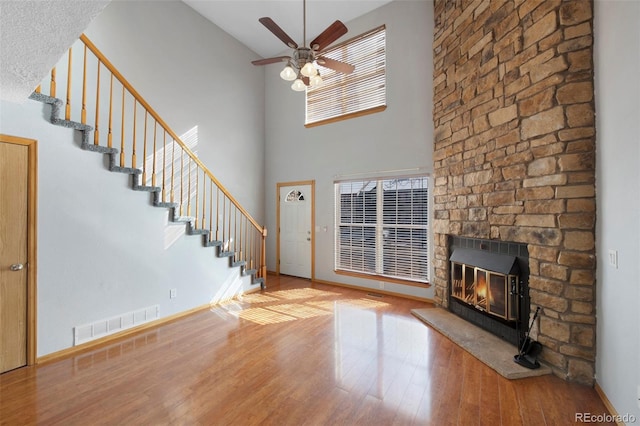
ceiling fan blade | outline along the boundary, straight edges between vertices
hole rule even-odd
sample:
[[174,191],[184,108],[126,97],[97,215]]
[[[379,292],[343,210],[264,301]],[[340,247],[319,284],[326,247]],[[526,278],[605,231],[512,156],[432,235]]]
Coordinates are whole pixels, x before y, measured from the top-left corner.
[[328,46],[339,38],[349,32],[347,28],[341,21],[337,20],[327,28],[310,43],[311,49],[318,51],[322,51]]
[[263,17],[258,20],[264,25],[264,26],[289,47],[294,49],[298,47],[297,43],[276,24],[271,18],[267,17]]
[[320,65],[324,67],[332,69],[345,74],[349,74],[353,72],[355,68],[353,65],[326,57],[321,56],[316,58],[316,62]]
[[266,65],[274,63],[283,62],[287,62],[292,58],[289,56],[281,56],[279,57],[275,57],[257,60],[252,61],[251,63],[258,66],[261,65]]

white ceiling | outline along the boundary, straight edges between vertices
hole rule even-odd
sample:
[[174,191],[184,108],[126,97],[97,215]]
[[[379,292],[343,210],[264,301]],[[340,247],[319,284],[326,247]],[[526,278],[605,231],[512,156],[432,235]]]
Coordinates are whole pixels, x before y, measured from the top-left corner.
[[[261,24],[257,20],[262,17],[269,17],[294,40],[301,46],[303,35],[303,0],[208,0],[181,0],[204,17],[244,44],[263,58],[278,56],[289,48]],[[394,0],[308,0],[306,7],[306,18],[307,24],[306,33],[307,43],[318,35],[334,21],[339,20],[346,24],[351,20],[367,13]],[[353,36],[358,34],[347,34]]]

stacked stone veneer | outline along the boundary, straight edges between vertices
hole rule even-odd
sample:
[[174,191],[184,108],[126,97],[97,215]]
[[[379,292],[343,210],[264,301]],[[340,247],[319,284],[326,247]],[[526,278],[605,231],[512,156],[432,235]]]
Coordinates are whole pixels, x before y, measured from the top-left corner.
[[587,0],[435,0],[434,67],[435,188],[434,195],[435,298],[438,305],[447,306],[449,273],[447,235],[453,235],[527,243],[530,257],[530,292],[532,307],[541,306],[538,340],[545,346],[542,357],[560,377],[591,384],[594,378],[595,336],[595,136],[592,50],[593,46],[592,3]]

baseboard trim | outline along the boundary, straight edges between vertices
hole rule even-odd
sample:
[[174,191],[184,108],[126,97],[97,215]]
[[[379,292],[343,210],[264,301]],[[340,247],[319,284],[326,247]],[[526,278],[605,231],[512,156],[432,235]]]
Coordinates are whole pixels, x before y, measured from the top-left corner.
[[333,286],[342,287],[374,293],[381,294],[407,299],[419,301],[429,303],[435,303],[432,299],[428,298],[424,298],[393,292],[383,290],[364,287],[358,286],[342,283],[324,280],[314,279],[313,278],[312,282]]
[[210,309],[212,305],[206,304],[146,323],[88,342],[45,355],[36,359],[36,364],[40,365],[56,361],[101,347],[112,343],[117,340],[137,334],[177,320],[201,311]]
[[618,426],[625,426],[625,423],[620,419],[622,418],[609,400],[604,391],[599,385],[596,380],[594,385],[594,389],[599,396],[609,412]]

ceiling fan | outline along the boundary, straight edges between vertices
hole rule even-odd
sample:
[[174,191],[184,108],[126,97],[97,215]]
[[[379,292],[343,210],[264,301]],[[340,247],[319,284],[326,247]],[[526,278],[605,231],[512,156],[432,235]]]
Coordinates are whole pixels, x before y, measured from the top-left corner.
[[350,64],[323,56],[323,53],[329,45],[349,31],[341,21],[337,20],[328,27],[319,35],[309,43],[309,47],[305,47],[306,39],[306,0],[303,0],[303,42],[301,47],[269,17],[262,17],[258,21],[289,47],[293,49],[292,55],[269,58],[252,61],[252,64],[259,66],[282,62],[287,62],[287,65],[279,75],[285,80],[293,81],[292,89],[296,91],[302,91],[308,86],[317,86],[322,83],[322,79],[313,62],[319,65],[349,75],[356,68]]

